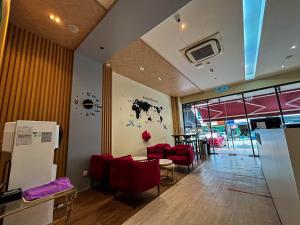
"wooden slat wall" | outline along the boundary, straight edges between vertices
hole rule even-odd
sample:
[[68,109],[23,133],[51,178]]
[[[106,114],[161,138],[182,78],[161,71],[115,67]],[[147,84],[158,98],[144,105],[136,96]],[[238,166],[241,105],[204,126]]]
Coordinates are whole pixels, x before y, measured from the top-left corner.
[[101,137],[102,135],[101,142],[101,153],[104,154],[111,154],[112,150],[112,127],[111,129],[112,123],[112,70],[109,64],[104,64],[103,67],[102,96],[102,128]]
[[[2,69],[0,72],[0,127],[3,127],[5,122],[10,121],[15,121],[20,119],[25,120],[56,121],[63,129],[64,133],[60,149],[56,151],[54,162],[58,165],[57,176],[60,177],[65,175],[66,171],[66,165],[70,107],[70,101],[72,74],[73,58],[73,51],[52,42],[20,28],[10,24],[8,28],[7,36],[2,63]],[[1,163],[1,169],[3,166],[3,157]]]
[[172,116],[173,122],[173,130],[174,134],[180,134],[180,114],[179,110],[178,97],[171,97]]

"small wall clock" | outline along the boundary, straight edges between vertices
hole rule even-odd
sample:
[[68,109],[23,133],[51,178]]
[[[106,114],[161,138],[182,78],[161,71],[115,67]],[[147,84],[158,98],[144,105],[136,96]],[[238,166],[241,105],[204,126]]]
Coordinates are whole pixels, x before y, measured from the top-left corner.
[[74,100],[75,109],[79,111],[80,113],[80,115],[85,115],[86,117],[90,116],[94,116],[97,113],[99,113],[102,107],[100,105],[100,100],[95,95],[90,92],[82,92],[81,95],[76,96]]

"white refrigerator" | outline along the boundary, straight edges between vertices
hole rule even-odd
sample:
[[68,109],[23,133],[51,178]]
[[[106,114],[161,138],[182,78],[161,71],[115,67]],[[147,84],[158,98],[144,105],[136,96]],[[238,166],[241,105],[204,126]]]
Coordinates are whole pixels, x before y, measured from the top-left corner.
[[[29,121],[17,120],[19,121],[6,123],[3,134],[3,140],[2,151],[11,152],[11,166],[8,184],[8,191],[17,188],[21,188],[24,190],[51,182],[56,179],[56,165],[53,164],[54,156],[54,151],[58,146],[59,127],[56,122],[36,121]],[[45,225],[51,223],[53,219],[53,208],[54,202],[50,201],[42,204],[5,218],[3,224],[6,225]]]

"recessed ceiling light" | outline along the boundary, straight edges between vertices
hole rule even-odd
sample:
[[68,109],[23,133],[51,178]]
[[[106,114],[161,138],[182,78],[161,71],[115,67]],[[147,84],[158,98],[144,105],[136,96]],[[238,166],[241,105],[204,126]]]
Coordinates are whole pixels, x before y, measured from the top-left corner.
[[182,22],[180,26],[180,27],[182,31],[186,29],[186,23]]
[[292,45],[290,49],[294,49],[298,46],[294,45],[293,46]]
[[55,14],[50,14],[49,17],[49,19],[56,23],[60,24],[61,23],[61,19],[57,16],[53,15]]
[[281,68],[284,68],[285,66],[286,65],[281,65]]
[[161,81],[163,79],[161,77],[157,77],[159,78],[157,79]]
[[145,70],[143,66],[140,66],[139,69],[140,71],[144,71]]

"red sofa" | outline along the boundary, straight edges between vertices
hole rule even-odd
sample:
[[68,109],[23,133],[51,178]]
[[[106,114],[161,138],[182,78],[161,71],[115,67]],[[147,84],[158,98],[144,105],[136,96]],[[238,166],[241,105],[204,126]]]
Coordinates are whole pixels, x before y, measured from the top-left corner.
[[112,160],[113,156],[110,154],[104,154],[102,155],[92,155],[90,161],[89,171],[89,175],[92,181],[92,186],[94,186],[95,181],[99,183],[100,184],[100,188],[108,189],[109,187],[110,167],[110,161]]
[[147,147],[147,156],[148,160],[155,159],[161,159],[165,158],[165,149],[167,149],[171,147],[169,144],[158,144],[153,146]]
[[166,154],[168,159],[172,160],[175,165],[183,165],[188,167],[188,173],[189,171],[189,167],[192,163],[193,165],[194,158],[194,154],[193,147],[189,145],[184,145],[180,144],[166,150]]
[[222,136],[217,136],[219,137],[209,138],[209,143],[212,147],[213,144],[215,147],[224,147],[225,145],[225,138]]
[[111,187],[115,193],[118,191],[131,195],[133,201],[133,205],[135,208],[135,196],[147,190],[157,186],[158,190],[158,194],[159,196],[160,173],[159,165],[158,160],[152,160],[143,162],[133,161],[132,158],[119,158],[111,160],[110,183]]

